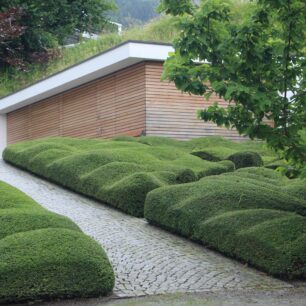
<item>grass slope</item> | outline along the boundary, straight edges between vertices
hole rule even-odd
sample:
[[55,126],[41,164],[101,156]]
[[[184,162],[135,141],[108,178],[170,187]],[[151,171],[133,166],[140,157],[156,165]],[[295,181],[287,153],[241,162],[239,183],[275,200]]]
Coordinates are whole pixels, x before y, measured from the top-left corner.
[[148,194],[145,205],[145,217],[152,223],[200,242],[229,256],[239,259],[273,275],[286,278],[306,278],[306,203],[305,198],[306,186],[305,182],[297,179],[291,181],[272,170],[263,168],[244,168],[237,171],[216,176],[205,177],[197,182],[181,185],[164,187],[153,191]]
[[127,137],[119,137],[113,140],[86,140],[67,138],[55,138],[30,141],[9,146],[4,153],[4,159],[13,164],[76,191],[95,198],[109,204],[137,217],[142,217],[145,198],[148,192],[159,187],[195,181],[204,176],[226,172],[235,170],[231,161],[210,162],[189,154],[195,144],[191,142],[182,142],[160,137],[142,137],[138,139]]
[[43,208],[30,198],[20,191],[0,181],[0,303],[17,302],[29,300],[78,297],[89,297],[109,294],[114,285],[114,274],[112,268],[104,251],[94,240],[83,234],[77,226],[67,218],[50,212]]

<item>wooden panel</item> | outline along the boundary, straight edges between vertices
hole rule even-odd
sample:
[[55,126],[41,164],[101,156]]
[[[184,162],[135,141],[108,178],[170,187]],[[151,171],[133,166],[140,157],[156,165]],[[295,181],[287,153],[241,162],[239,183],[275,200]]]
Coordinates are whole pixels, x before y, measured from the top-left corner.
[[8,142],[12,143],[23,140],[52,136],[95,137],[109,138],[118,135],[124,135],[138,136],[145,131],[147,135],[154,135],[167,136],[182,139],[213,135],[218,135],[237,140],[242,139],[235,131],[218,128],[214,123],[206,123],[196,118],[196,111],[216,101],[221,105],[226,106],[226,102],[216,97],[212,97],[209,102],[200,97],[184,94],[177,90],[174,85],[167,82],[161,82],[162,63],[147,62],[135,65],[61,94],[33,104],[8,114]]
[[13,143],[23,140],[54,136],[88,137],[89,138],[99,137],[108,138],[117,135],[124,135],[137,136],[143,133],[145,128],[145,65],[142,63],[130,67],[66,92],[12,112],[8,114],[8,142]]
[[123,135],[138,136],[143,133],[145,126],[145,67],[144,62],[125,69],[103,79],[98,85],[97,122],[97,137],[109,138],[118,135]]
[[240,140],[245,139],[238,135],[236,131],[218,127],[213,123],[206,123],[196,118],[197,110],[202,109],[216,102],[225,107],[228,103],[216,96],[212,96],[208,102],[201,97],[183,93],[176,89],[175,85],[166,81],[161,82],[161,76],[163,69],[162,63],[152,62],[146,62],[146,77],[146,135],[166,136],[184,140],[199,137],[215,135],[221,136],[235,140]]
[[23,107],[23,108],[7,114],[7,136],[8,136],[7,140],[9,144],[25,140],[30,139],[30,107]]
[[62,115],[61,122],[62,122],[61,133],[62,136],[83,137],[95,137],[96,133],[96,129],[95,125],[96,119],[97,90],[97,82],[93,82],[88,84],[67,92],[62,95],[62,104],[61,111]]
[[42,102],[36,103],[29,106],[30,110],[30,134],[32,139],[38,138],[56,136],[60,135],[60,99],[51,98]]

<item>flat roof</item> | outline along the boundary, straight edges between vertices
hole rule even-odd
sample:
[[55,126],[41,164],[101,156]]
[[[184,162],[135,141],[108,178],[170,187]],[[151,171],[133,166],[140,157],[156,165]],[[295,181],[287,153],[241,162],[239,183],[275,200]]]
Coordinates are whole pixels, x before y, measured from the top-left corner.
[[20,108],[50,97],[89,82],[130,66],[146,60],[159,61],[163,61],[167,59],[169,52],[173,52],[174,50],[171,44],[139,41],[127,41],[123,43],[76,64],[54,74],[20,90],[6,96],[0,99],[0,114],[5,114]]

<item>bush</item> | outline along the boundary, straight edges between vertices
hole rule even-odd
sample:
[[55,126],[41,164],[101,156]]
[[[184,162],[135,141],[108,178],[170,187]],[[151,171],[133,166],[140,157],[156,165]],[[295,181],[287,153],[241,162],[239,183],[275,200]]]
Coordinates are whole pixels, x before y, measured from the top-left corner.
[[49,228],[14,234],[0,240],[0,302],[12,302],[37,299],[55,298],[88,297],[105,295],[112,290],[114,283],[114,278],[112,269],[104,252],[98,244],[91,239],[80,232],[61,228],[51,229]]
[[263,166],[263,161],[261,157],[258,153],[254,152],[238,152],[229,156],[227,159],[231,161],[235,164],[235,168],[238,169],[248,167],[258,167]]
[[276,276],[292,278],[306,278],[306,266],[305,245],[299,245],[305,241],[306,229],[306,202],[292,193],[290,195],[286,190],[292,183],[288,179],[283,177],[271,170],[263,168],[246,168],[230,173],[206,177],[197,182],[174,186],[168,186],[151,191],[146,198],[145,207],[145,216],[151,224],[155,224],[184,236],[200,242],[223,253],[248,263]]
[[306,201],[306,180],[298,179],[292,179],[294,180],[290,180],[288,184],[284,187],[284,192],[286,192],[299,198],[305,201]]
[[229,156],[237,152],[235,151],[237,150],[233,149],[224,147],[215,146],[217,147],[213,147],[202,149],[194,149],[191,153],[191,154],[199,157],[205,160],[212,161],[219,161],[226,160],[228,157]]
[[142,217],[144,203],[147,193],[152,190],[163,186],[191,182],[205,176],[233,171],[234,165],[230,162],[210,162],[191,155],[188,142],[184,142],[162,137],[141,137],[137,139],[126,137],[118,137],[113,140],[91,140],[67,138],[54,138],[25,142],[9,146],[4,153],[4,159],[9,162],[75,191],[85,194],[122,210],[137,217]]
[[198,240],[210,247],[218,250],[227,255],[240,259],[268,272],[273,275],[286,278],[306,278],[306,258],[305,254],[306,222],[306,218],[296,214],[266,209],[256,209],[252,210],[243,210],[225,213],[219,215],[200,224],[196,230],[193,238]]
[[81,297],[91,297],[109,294],[114,286],[114,274],[112,268],[104,251],[94,240],[83,234],[77,226],[67,218],[48,211],[20,191],[0,181],[0,303],[18,302],[41,299]]

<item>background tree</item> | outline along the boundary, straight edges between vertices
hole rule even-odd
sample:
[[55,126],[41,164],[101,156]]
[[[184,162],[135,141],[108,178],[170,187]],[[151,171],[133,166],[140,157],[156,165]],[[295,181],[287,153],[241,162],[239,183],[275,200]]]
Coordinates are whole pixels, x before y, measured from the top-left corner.
[[205,121],[214,121],[218,126],[235,127],[240,134],[264,140],[274,149],[283,152],[285,158],[293,162],[296,167],[305,168],[306,158],[306,145],[303,141],[306,126],[305,59],[306,2],[302,0],[258,0],[255,7],[246,18],[233,22],[231,8],[233,4],[225,1],[204,0],[197,4],[190,0],[161,0],[160,10],[172,15],[181,16],[178,25],[181,31],[180,36],[174,41],[175,52],[165,63],[164,77],[175,82],[176,86],[183,91],[198,95],[202,95],[207,98],[214,93],[228,101],[229,105],[225,109],[216,104],[198,112],[199,117]]
[[118,10],[114,13],[111,14],[112,19],[122,24],[126,27],[129,27],[137,25],[143,24],[154,18],[158,16],[156,9],[159,3],[159,0],[115,0],[118,7]]
[[18,49],[19,57],[25,61],[48,59],[48,49],[55,48],[62,44],[64,40],[68,35],[72,34],[77,30],[81,32],[86,31],[90,31],[94,28],[103,28],[107,20],[107,15],[108,11],[114,8],[114,4],[108,0],[54,0],[50,1],[22,0],[1,0],[0,5],[0,11],[4,14],[15,8],[23,13],[18,17],[18,24],[23,27],[24,31],[18,37],[14,37],[11,41],[7,41],[7,44],[22,46],[22,49]]
[[24,67],[24,63],[20,57],[19,54],[22,49],[22,45],[20,43],[18,38],[24,33],[25,27],[19,25],[19,21],[22,15],[21,9],[12,8],[4,12],[0,13],[0,62],[15,66]]

